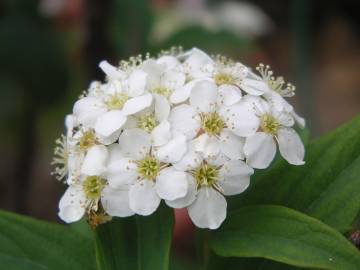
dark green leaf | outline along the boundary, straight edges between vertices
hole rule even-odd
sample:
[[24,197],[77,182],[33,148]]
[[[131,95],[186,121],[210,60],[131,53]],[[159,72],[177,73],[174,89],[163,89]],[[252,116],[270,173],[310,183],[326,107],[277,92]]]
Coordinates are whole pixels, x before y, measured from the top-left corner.
[[280,206],[248,206],[233,213],[232,218],[227,220],[223,226],[213,234],[212,241],[212,247],[218,255],[226,257],[261,257],[301,267],[308,267],[333,270],[355,270],[359,269],[360,261],[360,253],[351,243],[335,230],[319,221],[294,210]]
[[146,270],[167,270],[169,267],[169,260],[173,226],[173,210],[162,204],[155,213],[146,217],[116,218],[112,221],[106,224],[99,226],[96,231],[96,254],[99,270],[127,270],[131,269]]
[[136,233],[136,226],[135,217],[129,218],[115,218],[110,222],[99,226],[96,230],[96,255],[98,267],[99,270],[108,270],[137,269],[137,249],[136,244],[137,240]]
[[174,221],[173,212],[174,210],[162,204],[155,213],[147,217],[138,216],[137,219],[138,243],[138,270],[167,270],[169,267],[169,260]]
[[6,269],[49,269],[53,270],[74,269],[95,269],[95,264],[92,240],[85,237],[73,231],[68,227],[36,220],[26,217],[6,212],[0,211],[0,265]]

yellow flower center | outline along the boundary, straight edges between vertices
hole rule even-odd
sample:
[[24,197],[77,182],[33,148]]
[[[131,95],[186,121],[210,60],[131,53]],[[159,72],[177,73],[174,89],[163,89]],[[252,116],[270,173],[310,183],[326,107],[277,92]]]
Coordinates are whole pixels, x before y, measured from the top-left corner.
[[138,120],[138,127],[144,130],[149,133],[157,126],[158,122],[156,119],[154,114],[145,114],[147,115],[140,116]]
[[122,109],[129,97],[124,93],[119,92],[121,93],[117,93],[109,95],[107,99],[105,100],[105,104],[108,110],[118,110]]
[[194,175],[196,182],[198,187],[203,186],[214,186],[218,180],[219,176],[219,171],[215,166],[208,164],[203,163],[199,168],[195,170]]
[[273,135],[276,135],[279,128],[280,127],[280,123],[272,116],[268,114],[266,114],[261,117],[261,128],[263,132]]
[[169,96],[171,92],[170,89],[169,89],[165,87],[160,86],[155,88],[152,91],[153,93],[161,95],[167,97]]
[[106,184],[106,180],[103,179],[98,176],[89,176],[82,182],[83,189],[87,199],[91,200],[95,200],[101,197],[101,193]]
[[211,112],[213,113],[210,113],[202,115],[202,127],[205,132],[210,135],[218,135],[223,129],[226,126],[225,123],[220,116],[215,112]]
[[215,82],[218,86],[226,84],[234,84],[235,80],[235,79],[231,74],[223,73],[218,73],[214,75],[214,78]]
[[96,139],[95,134],[93,130],[89,130],[84,132],[79,141],[79,145],[81,150],[86,150],[92,146],[95,145],[96,141]]
[[154,180],[158,174],[160,170],[160,163],[154,157],[150,156],[149,156],[147,157],[146,157],[142,160],[138,162],[138,172],[141,177],[148,180]]

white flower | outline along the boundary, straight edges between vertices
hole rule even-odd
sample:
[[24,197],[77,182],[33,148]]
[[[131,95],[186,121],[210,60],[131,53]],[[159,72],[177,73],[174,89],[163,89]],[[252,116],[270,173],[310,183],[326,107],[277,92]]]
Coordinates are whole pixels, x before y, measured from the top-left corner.
[[231,118],[227,116],[231,107],[224,106],[226,105],[231,106],[238,102],[241,98],[240,91],[234,92],[224,86],[217,87],[215,83],[210,81],[201,81],[196,84],[192,90],[189,101],[190,105],[183,104],[176,107],[172,110],[169,119],[173,132],[183,134],[189,139],[194,139],[194,146],[196,150],[202,153],[205,158],[209,158],[222,153],[233,159],[244,159],[242,148],[245,140],[233,132],[240,122],[242,115],[238,114]]
[[135,128],[126,130],[122,133],[119,139],[120,150],[118,152],[116,157],[109,164],[106,175],[109,182],[110,187],[117,188],[129,188],[129,200],[130,208],[136,213],[142,215],[150,215],[156,210],[160,203],[161,199],[168,199],[172,200],[186,196],[188,185],[185,173],[176,169],[169,164],[179,161],[186,151],[186,143],[185,136],[180,135],[171,140],[165,145],[155,149],[151,144],[151,136],[143,130]]
[[304,146],[298,134],[291,128],[294,124],[294,120],[291,114],[285,111],[278,111],[263,99],[252,97],[247,100],[254,106],[254,113],[258,118],[258,131],[247,138],[244,147],[244,151],[246,158],[248,164],[254,168],[262,169],[268,167],[275,156],[276,152],[276,141],[278,144],[281,155],[291,164],[296,165],[304,165],[304,152],[305,154]]
[[227,204],[224,195],[226,196],[239,194],[246,190],[250,182],[250,176],[254,173],[253,169],[240,160],[228,160],[224,162],[222,159],[204,160],[197,156],[195,160],[188,158],[183,162],[183,166],[187,168],[188,190],[187,194],[182,198],[175,200],[165,200],[170,207],[179,208],[188,207],[190,217],[197,227],[215,229],[219,227],[226,217],[226,212]]
[[194,47],[193,49],[178,57],[181,59],[185,58],[182,68],[182,72],[186,75],[186,82],[183,87],[179,87],[172,93],[170,97],[170,101],[175,104],[181,103],[185,101],[189,98],[191,92],[196,83],[203,80],[209,80],[211,77],[211,72],[214,62],[211,57],[204,52]]
[[99,203],[100,202],[106,213],[112,216],[126,217],[134,214],[129,207],[129,191],[126,189],[117,189],[109,186],[104,174],[108,160],[112,156],[117,149],[111,148],[109,151],[107,147],[99,145],[95,145],[90,148],[87,153],[81,169],[81,177],[76,181],[70,184],[60,201],[59,206],[59,217],[64,221],[68,223],[77,221],[82,218],[85,213],[92,214],[90,213],[98,211]]
[[238,62],[234,62],[225,58],[218,57],[217,61],[213,65],[211,68],[211,77],[215,82],[219,86],[226,86],[227,91],[238,92],[239,88],[249,94],[258,96],[263,94],[263,88],[267,86],[262,80],[258,78],[253,76],[248,67]]
[[146,80],[147,75],[142,70],[134,69],[124,81],[119,80],[122,76],[117,76],[112,66],[103,61],[100,65],[107,74],[110,80],[104,88],[104,94],[97,96],[87,96],[77,101],[74,106],[73,112],[79,123],[86,127],[93,128],[98,135],[106,138],[118,133],[127,120],[127,116],[134,114],[148,107],[152,104],[152,95],[145,92]]

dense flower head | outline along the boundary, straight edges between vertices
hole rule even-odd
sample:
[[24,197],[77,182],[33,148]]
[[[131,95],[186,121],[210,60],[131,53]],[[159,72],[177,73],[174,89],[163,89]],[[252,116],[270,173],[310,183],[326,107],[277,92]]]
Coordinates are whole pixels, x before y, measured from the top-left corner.
[[59,217],[66,222],[75,222],[85,216],[93,227],[108,221],[113,217],[125,217],[133,215],[150,215],[156,211],[162,200],[171,208],[187,208],[191,219],[197,227],[215,229],[219,227],[226,218],[227,203],[225,197],[240,194],[248,188],[254,169],[265,169],[270,165],[276,154],[278,148],[281,155],[289,164],[304,165],[304,146],[293,126],[304,127],[305,122],[284,98],[295,95],[295,87],[280,77],[274,77],[270,67],[260,64],[254,72],[242,63],[220,56],[210,56],[196,47],[186,52],[174,49],[162,52],[158,57],[134,57],[115,66],[103,60],[99,66],[107,76],[105,82],[93,82],[74,105],[73,112],[66,117],[67,132],[57,142],[54,161],[56,177],[68,186],[59,204]]

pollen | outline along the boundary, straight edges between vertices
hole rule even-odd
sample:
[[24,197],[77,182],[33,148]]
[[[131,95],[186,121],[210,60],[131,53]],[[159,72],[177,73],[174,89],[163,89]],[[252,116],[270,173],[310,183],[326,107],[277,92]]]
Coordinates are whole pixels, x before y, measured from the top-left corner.
[[171,92],[170,89],[167,88],[162,86],[158,86],[160,87],[155,87],[152,91],[153,93],[161,95],[166,97],[170,97],[169,96]]
[[210,113],[202,115],[202,127],[205,132],[209,135],[219,135],[221,131],[226,127],[225,123],[220,116],[215,112],[211,112],[213,113]]
[[118,110],[122,109],[128,98],[127,94],[120,92],[121,93],[117,93],[109,95],[107,99],[105,100],[105,104],[108,110]]
[[96,139],[95,134],[93,130],[88,130],[84,132],[83,133],[83,134],[79,140],[79,146],[81,150],[86,150],[92,146],[96,144]]
[[214,75],[214,78],[215,82],[218,86],[226,84],[234,84],[236,80],[235,79],[231,74],[225,73],[218,73]]
[[139,117],[138,122],[138,127],[144,130],[149,133],[157,126],[158,122],[156,119],[154,114],[153,113],[151,114],[147,114]]
[[158,174],[160,170],[160,163],[158,160],[151,156],[148,156],[138,162],[138,172],[141,177],[147,180],[154,180]]
[[263,132],[273,135],[276,135],[280,126],[280,123],[272,116],[268,114],[266,114],[261,117],[261,128]]
[[91,200],[95,200],[101,197],[101,193],[106,184],[106,180],[98,176],[88,176],[83,182],[82,186],[87,199]]
[[209,187],[215,186],[219,178],[219,169],[212,165],[203,163],[199,168],[195,170],[193,174],[196,181],[198,187],[205,186],[211,186]]

